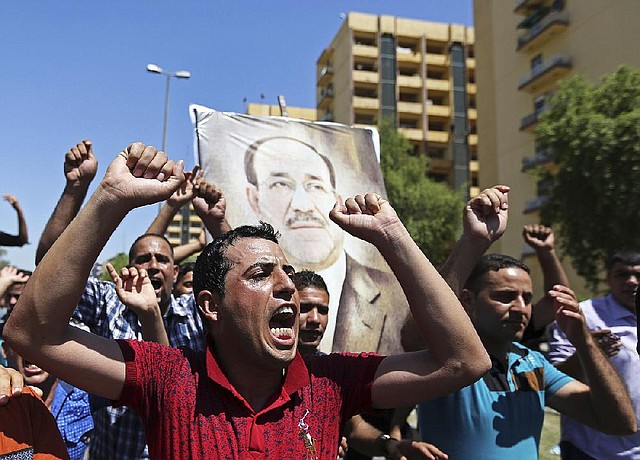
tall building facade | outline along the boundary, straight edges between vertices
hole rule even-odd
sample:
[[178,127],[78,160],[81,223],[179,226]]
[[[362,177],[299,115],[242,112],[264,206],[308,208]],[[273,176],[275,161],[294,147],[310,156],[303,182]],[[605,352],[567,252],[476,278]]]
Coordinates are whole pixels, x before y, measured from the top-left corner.
[[179,212],[173,218],[167,229],[166,236],[173,247],[186,244],[190,242],[198,239],[203,227],[200,219],[195,212],[191,203],[183,206]]
[[[476,40],[478,99],[478,131],[481,136],[478,154],[482,161],[482,170],[478,180],[481,188],[497,184],[512,185],[508,231],[492,250],[527,259],[533,256],[523,241],[520,233],[524,224],[538,222],[538,211],[545,197],[545,183],[539,182],[528,172],[532,167],[549,163],[552,152],[537,145],[534,129],[546,107],[546,102],[557,87],[559,81],[573,74],[580,74],[594,83],[606,74],[614,71],[622,64],[640,65],[640,27],[636,24],[640,14],[640,0],[506,0],[496,1],[474,0],[474,13]],[[572,286],[583,296],[589,294],[578,277],[569,269]],[[536,292],[542,292],[541,276],[535,263],[531,263]],[[568,260],[564,265],[569,268]]]
[[317,60],[317,99],[318,119],[352,125],[373,125],[383,117],[393,117],[398,128],[412,143],[416,155],[427,155],[429,159],[429,178],[448,183],[452,188],[471,187],[471,195],[477,194],[477,157],[475,60],[473,27],[353,12],[348,14],[334,38]]

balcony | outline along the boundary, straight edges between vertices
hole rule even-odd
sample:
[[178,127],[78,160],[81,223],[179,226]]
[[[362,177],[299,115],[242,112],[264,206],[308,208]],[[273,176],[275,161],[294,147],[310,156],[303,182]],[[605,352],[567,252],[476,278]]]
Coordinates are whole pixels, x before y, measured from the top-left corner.
[[523,91],[534,92],[556,81],[569,73],[572,68],[572,60],[570,56],[558,54],[554,56],[545,62],[533,68],[530,74],[522,78],[519,84],[518,89]]
[[353,55],[358,57],[377,58],[378,56],[378,48],[374,45],[354,44],[352,48]]
[[398,132],[402,134],[408,139],[412,141],[423,141],[423,133],[422,129],[414,128],[398,128]]
[[548,147],[536,151],[534,156],[524,157],[522,160],[522,164],[521,171],[524,172],[533,168],[540,165],[553,161],[553,152],[552,148]]
[[322,88],[320,91],[320,97],[321,99],[326,97],[329,98],[333,98],[333,88],[331,87],[327,87],[329,88]]
[[318,108],[323,109],[324,109],[331,105],[333,98],[333,88],[321,88],[319,94],[319,101],[317,105]]
[[405,75],[399,75],[397,78],[397,83],[399,87],[412,88],[422,88],[422,78],[418,75],[409,76]]
[[363,83],[369,83],[378,84],[379,78],[377,71],[357,70],[352,71],[353,80],[354,82]]
[[330,77],[333,73],[333,67],[328,65],[320,68],[317,75],[317,84],[322,84],[329,80]]
[[476,134],[469,134],[467,139],[468,141],[468,145],[473,146],[477,146],[478,142],[478,135]]
[[537,124],[540,120],[540,118],[544,112],[548,107],[544,106],[529,114],[522,118],[520,124],[520,131],[533,132],[533,129]]
[[430,91],[437,91],[450,92],[450,84],[449,80],[427,78],[426,82],[427,90]]
[[430,117],[438,117],[447,118],[447,119],[451,117],[451,108],[445,105],[441,105],[429,104],[427,107],[427,112]]
[[466,87],[467,94],[477,94],[477,84],[475,83],[468,83],[467,82]]
[[423,105],[419,102],[397,101],[397,109],[398,113],[407,114],[418,114],[416,115],[422,114],[423,109]]
[[365,97],[359,96],[354,96],[352,102],[354,110],[355,109],[373,111],[377,111],[379,108],[379,100],[376,98]]
[[397,62],[408,63],[406,62],[415,63],[421,63],[421,53],[414,51],[409,48],[402,48],[398,47],[396,51],[396,58]]
[[426,55],[426,61],[427,65],[431,66],[435,66],[448,67],[448,56],[445,54],[437,54],[429,52]]
[[529,14],[530,12],[543,6],[551,5],[552,1],[550,0],[516,0],[515,5],[514,11],[516,14],[525,15]]
[[452,161],[448,159],[442,158],[429,158],[428,164],[428,168],[429,172],[434,173],[447,174],[451,172],[452,168]]
[[428,142],[445,144],[449,142],[449,132],[447,131],[441,131],[429,130],[427,134],[427,138]]
[[517,51],[530,51],[542,45],[567,28],[569,24],[569,16],[567,12],[553,10],[535,24],[523,35],[518,38]]

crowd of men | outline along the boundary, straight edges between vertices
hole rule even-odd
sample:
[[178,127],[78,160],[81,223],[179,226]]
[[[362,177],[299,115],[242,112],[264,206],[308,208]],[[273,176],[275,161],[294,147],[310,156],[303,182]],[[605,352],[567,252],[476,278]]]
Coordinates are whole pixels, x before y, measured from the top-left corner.
[[[525,226],[522,239],[534,249],[543,274],[545,290],[535,304],[529,266],[507,255],[485,254],[507,229],[509,187],[498,184],[468,201],[463,214],[463,232],[446,263],[437,269],[419,249],[389,203],[375,192],[340,200],[329,161],[312,146],[286,138],[268,138],[251,146],[245,158],[249,200],[262,219],[311,223],[318,247],[301,252],[285,231],[281,235],[269,223],[231,228],[225,218],[226,197],[196,169],[190,172],[151,146],[134,142],[116,156],[93,195],[82,205],[98,168],[91,141],[78,142],[65,156],[66,185],[39,241],[34,273],[5,266],[0,272],[0,297],[7,316],[2,332],[6,368],[0,368],[0,453],[80,459],[207,458],[354,459],[378,456],[396,459],[537,459],[545,405],[563,415],[561,446],[563,459],[640,458],[640,435],[637,430],[640,401],[636,306],[640,272],[640,251],[615,253],[608,266],[609,295],[579,303],[557,255],[553,231],[541,225]],[[132,242],[128,265],[119,271],[107,264],[112,283],[89,276],[96,259],[118,224],[133,208],[164,201],[161,211],[145,233]],[[204,235],[196,242],[174,249],[164,235],[173,216],[190,202],[214,241],[205,246]],[[342,259],[348,285],[361,278],[380,280],[376,300],[368,303],[346,295],[344,287],[331,288],[315,270]],[[341,247],[345,232],[377,247],[393,273],[395,288],[381,282],[392,275],[359,266]],[[302,153],[278,170],[262,147],[294,143]],[[299,183],[310,179],[315,183],[300,193],[330,195],[326,216],[293,208],[307,206],[315,199],[297,196]],[[26,224],[16,198],[9,198],[19,217],[19,236],[0,234],[9,245],[28,241]],[[361,334],[367,324],[378,333],[374,346],[368,338],[353,341],[362,348],[343,352],[348,334]],[[548,357],[526,345],[549,326],[552,332]],[[404,426],[408,412],[417,405],[419,441]],[[329,329],[335,354],[319,350]],[[351,322],[354,311],[374,319],[370,322]],[[330,297],[342,293],[337,312],[331,312]],[[179,262],[200,251],[196,264]],[[406,352],[388,352],[400,341]],[[301,259],[314,259],[311,272]]]

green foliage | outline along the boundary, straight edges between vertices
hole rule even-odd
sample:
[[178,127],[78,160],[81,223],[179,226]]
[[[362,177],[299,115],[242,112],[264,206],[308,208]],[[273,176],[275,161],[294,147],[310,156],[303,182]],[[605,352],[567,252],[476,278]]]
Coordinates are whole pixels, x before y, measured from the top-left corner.
[[193,254],[185,259],[181,261],[180,261],[179,265],[182,265],[188,263],[195,263],[200,252],[196,252],[198,253]]
[[552,147],[554,160],[557,166],[534,172],[549,184],[549,196],[541,211],[542,222],[557,226],[560,245],[570,257],[577,272],[586,279],[590,286],[597,290],[605,260],[613,253],[623,249],[640,249],[640,70],[624,65],[615,72],[605,77],[599,85],[593,85],[578,75],[563,82],[550,102],[549,110],[545,113],[537,130],[542,145]]
[[[127,266],[129,261],[127,254],[123,253],[119,253],[107,261],[112,264],[119,274],[122,268]],[[105,267],[104,271],[99,275],[99,279],[105,281],[112,281],[111,277]]]
[[457,237],[461,222],[463,202],[461,196],[453,192],[444,184],[434,182],[425,176],[427,168],[427,158],[412,155],[412,146],[406,138],[397,132],[392,121],[384,118],[379,124],[381,140],[381,165],[386,189],[390,202],[420,248],[436,266],[443,263]]
[[0,248],[0,269],[9,264],[9,261],[5,259],[5,257],[7,253],[5,249]]

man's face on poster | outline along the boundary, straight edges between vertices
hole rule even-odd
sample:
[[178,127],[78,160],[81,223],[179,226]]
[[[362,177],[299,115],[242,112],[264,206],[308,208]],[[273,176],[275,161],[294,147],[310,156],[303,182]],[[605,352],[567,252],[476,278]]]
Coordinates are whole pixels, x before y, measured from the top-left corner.
[[[321,270],[335,263],[342,250],[343,233],[329,218],[329,213],[336,200],[332,174],[327,163],[329,159],[324,159],[311,147],[297,140],[288,138],[275,138],[266,141],[258,146],[253,155],[252,167],[255,178],[248,177],[250,184],[246,191],[250,205],[259,219],[271,223],[282,235],[280,243],[290,263],[297,269]],[[246,168],[251,169],[251,164]]]

